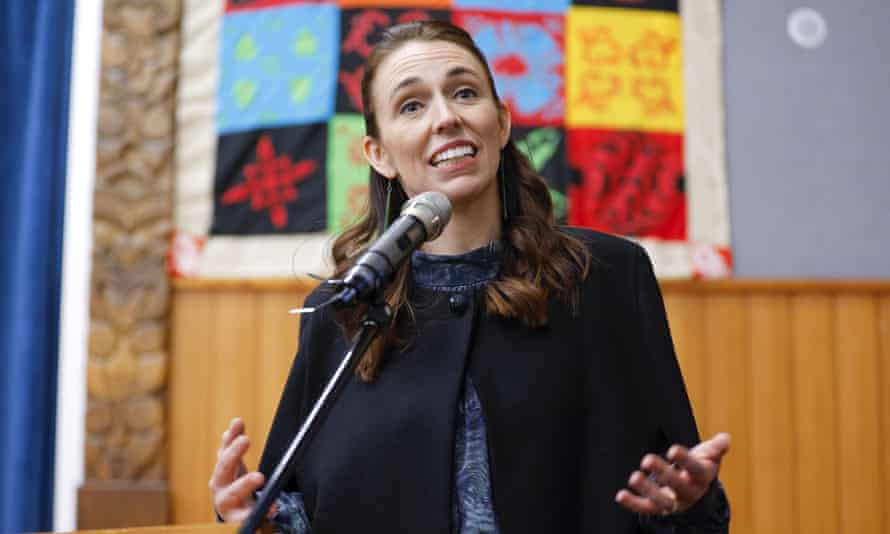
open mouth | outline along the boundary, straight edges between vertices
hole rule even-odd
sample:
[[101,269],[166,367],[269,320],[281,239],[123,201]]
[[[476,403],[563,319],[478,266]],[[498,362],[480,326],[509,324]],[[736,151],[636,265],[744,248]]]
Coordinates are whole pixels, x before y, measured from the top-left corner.
[[468,143],[461,143],[443,149],[434,154],[429,163],[436,168],[447,168],[456,166],[476,156],[478,151],[476,147]]

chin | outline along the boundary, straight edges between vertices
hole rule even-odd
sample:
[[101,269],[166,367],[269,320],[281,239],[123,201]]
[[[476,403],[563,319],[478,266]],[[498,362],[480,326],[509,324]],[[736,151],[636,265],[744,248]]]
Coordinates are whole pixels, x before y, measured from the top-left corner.
[[452,204],[463,204],[471,202],[477,202],[483,199],[489,191],[496,193],[496,181],[487,180],[483,182],[476,178],[466,177],[466,179],[459,178],[442,185],[440,191],[448,197]]

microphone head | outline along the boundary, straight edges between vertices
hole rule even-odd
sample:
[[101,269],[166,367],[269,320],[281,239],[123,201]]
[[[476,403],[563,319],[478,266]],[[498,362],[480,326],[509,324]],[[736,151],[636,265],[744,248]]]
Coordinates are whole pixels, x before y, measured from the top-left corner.
[[442,193],[434,191],[429,191],[417,195],[405,202],[401,211],[401,215],[411,215],[415,217],[424,225],[427,236],[427,240],[432,240],[438,237],[450,220],[451,214],[451,204],[447,197]]

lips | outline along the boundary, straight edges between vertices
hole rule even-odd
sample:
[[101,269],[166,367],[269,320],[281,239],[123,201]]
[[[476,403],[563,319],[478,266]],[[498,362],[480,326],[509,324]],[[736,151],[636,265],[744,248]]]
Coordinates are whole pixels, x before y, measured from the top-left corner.
[[477,147],[473,144],[467,141],[455,141],[442,146],[436,150],[429,160],[430,165],[437,167],[443,164],[460,161],[466,157],[474,157],[478,151]]

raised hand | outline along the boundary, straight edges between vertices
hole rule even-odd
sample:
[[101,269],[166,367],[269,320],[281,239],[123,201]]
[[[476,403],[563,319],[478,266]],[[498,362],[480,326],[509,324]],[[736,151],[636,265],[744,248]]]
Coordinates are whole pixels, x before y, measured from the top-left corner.
[[632,473],[628,482],[629,489],[621,489],[616,496],[616,501],[627,508],[638,513],[650,515],[657,514],[664,515],[686,511],[704,496],[713,481],[718,477],[721,459],[729,450],[730,438],[728,434],[722,433],[689,449],[679,445],[673,445],[668,451],[666,460],[657,455],[647,454],[640,463],[640,469]]
[[[227,522],[241,522],[248,516],[255,501],[254,492],[261,488],[266,480],[260,472],[248,472],[243,458],[250,445],[243,421],[236,417],[222,434],[220,446],[217,452],[217,462],[208,485],[213,495],[213,501],[216,512]],[[274,514],[275,506],[273,505],[268,513],[270,517]]]

